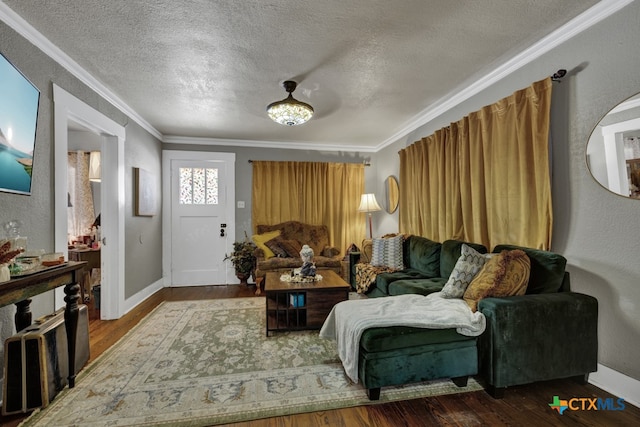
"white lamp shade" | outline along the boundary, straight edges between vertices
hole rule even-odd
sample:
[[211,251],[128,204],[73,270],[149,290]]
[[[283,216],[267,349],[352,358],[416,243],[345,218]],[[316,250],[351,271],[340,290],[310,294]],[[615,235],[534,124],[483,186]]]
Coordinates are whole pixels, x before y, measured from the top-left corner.
[[380,211],[381,209],[375,198],[375,194],[371,193],[366,194],[362,194],[360,204],[358,208],[358,212],[369,212]]
[[89,180],[95,182],[101,182],[101,153],[98,151],[90,153],[89,172]]

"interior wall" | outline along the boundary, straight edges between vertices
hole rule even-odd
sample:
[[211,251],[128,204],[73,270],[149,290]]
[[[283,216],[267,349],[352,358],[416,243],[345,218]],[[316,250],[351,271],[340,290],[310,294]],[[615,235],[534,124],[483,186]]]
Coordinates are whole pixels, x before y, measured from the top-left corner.
[[[175,144],[164,143],[162,149],[169,150],[223,152],[232,152],[236,154],[235,172],[236,186],[236,201],[245,201],[245,208],[236,208],[236,239],[241,240],[246,232],[248,236],[252,235],[251,212],[252,208],[251,198],[252,194],[252,167],[249,160],[276,161],[339,162],[362,163],[371,159],[373,153],[343,152],[334,152],[307,150],[222,146]],[[365,191],[373,191],[372,187],[375,182],[375,167],[365,167]],[[362,232],[364,239],[366,219],[363,213]]]
[[[126,194],[131,195],[125,198],[125,299],[130,297],[141,291],[150,285],[162,279],[162,184],[162,144],[134,121],[126,124],[125,160],[124,158]],[[154,179],[157,192],[157,213],[150,217],[135,216],[135,185],[133,168],[140,168],[149,172]]]
[[[32,192],[30,196],[20,195],[0,192],[0,225],[12,219],[22,220],[24,234],[28,237],[28,249],[44,249],[48,252],[53,251],[53,187],[51,166],[53,150],[52,146],[53,132],[51,128],[52,118],[52,109],[48,107],[52,101],[52,90],[50,86],[51,74],[38,66],[37,56],[43,56],[40,51],[19,36],[2,22],[0,22],[0,50],[17,68],[23,72],[40,91],[40,96],[33,169],[32,174]],[[34,317],[44,314],[53,303],[53,297],[51,293],[33,299],[31,306]],[[13,324],[14,306],[0,308],[0,318],[3,323]],[[49,61],[49,69],[53,68],[53,62]],[[4,236],[4,232],[1,228],[0,232]],[[9,331],[15,330],[10,326]]]
[[[126,126],[125,158],[133,164],[137,155],[145,156],[149,153],[160,152],[160,142],[134,123],[125,115],[3,22],[0,20],[0,50],[41,92],[40,98],[33,171],[32,194],[28,196],[0,192],[0,225],[11,219],[19,218],[23,223],[24,234],[28,237],[28,249],[44,249],[47,253],[54,250],[54,156],[53,143],[54,138],[53,117],[53,82],[111,119]],[[132,295],[136,290],[143,289],[162,276],[161,256],[156,250],[147,245],[135,245],[128,242],[138,241],[139,231],[125,236],[128,247],[126,267],[128,272],[125,285],[126,295]],[[125,227],[129,230],[144,227],[144,235],[161,236],[160,217],[143,225],[137,218],[133,218],[132,209],[125,213]],[[34,297],[31,306],[34,319],[54,311],[53,291]],[[14,306],[0,308],[0,328],[2,341],[15,331],[13,324]],[[139,163],[159,174],[160,154],[142,157]],[[132,184],[130,179],[126,189],[126,200],[132,200]],[[145,241],[150,244],[161,237],[155,237]]]
[[385,185],[387,177],[392,176],[399,180],[399,165],[397,144],[392,144],[379,151],[375,154],[372,167],[375,172],[374,178],[375,182],[372,186],[372,190],[375,194],[378,202],[383,209],[378,212],[374,212],[372,215],[374,229],[373,233],[374,237],[390,233],[397,233],[399,230],[398,226],[399,218],[399,209],[390,215],[385,208],[388,206],[386,198],[386,190]]
[[[618,196],[606,190],[592,178],[586,163],[586,145],[592,129],[609,110],[623,100],[640,91],[640,56],[635,54],[640,43],[640,32],[637,25],[640,20],[640,2],[635,2],[610,17],[561,45],[490,87],[391,145],[387,149],[397,151],[476,110],[552,74],[560,68],[566,68],[568,73],[561,83],[554,83],[552,107],[552,187],[554,211],[553,249],[567,257],[572,290],[595,296],[599,302],[599,344],[598,363],[640,381],[640,367],[636,358],[640,351],[640,318],[637,314],[640,307],[640,266],[637,255],[640,230],[637,226],[640,212],[640,201]],[[372,160],[377,164],[390,157],[387,152],[378,152]]]
[[562,55],[555,55],[557,60],[566,58],[573,69],[569,82],[558,94],[566,100],[565,109],[567,119],[564,136],[568,142],[569,179],[555,199],[556,223],[554,238],[556,249],[563,251],[569,260],[573,289],[596,296],[599,301],[599,362],[606,366],[636,379],[640,379],[640,365],[635,361],[640,348],[640,319],[637,315],[640,301],[640,269],[636,252],[640,238],[640,229],[629,225],[637,223],[637,217],[640,212],[640,201],[618,196],[606,190],[593,179],[586,165],[585,155],[587,142],[592,129],[602,116],[621,101],[640,91],[640,56],[632,54],[640,43],[640,33],[636,28],[640,18],[640,4],[635,2],[590,30],[579,40],[571,40],[563,46]]

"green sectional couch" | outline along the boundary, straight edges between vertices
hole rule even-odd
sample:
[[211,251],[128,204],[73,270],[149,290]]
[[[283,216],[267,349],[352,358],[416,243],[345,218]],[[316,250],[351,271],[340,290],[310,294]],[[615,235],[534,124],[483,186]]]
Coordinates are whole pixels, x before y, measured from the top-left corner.
[[[485,332],[477,338],[460,335],[453,329],[435,330],[405,327],[368,328],[360,338],[359,376],[371,399],[378,399],[381,387],[442,378],[452,378],[457,385],[464,386],[468,376],[478,374],[490,394],[497,398],[502,397],[507,387],[539,381],[570,377],[586,381],[587,375],[597,370],[597,327],[598,309],[597,300],[590,296],[570,291],[569,273],[565,271],[566,259],[557,253],[510,245],[498,245],[492,251],[498,253],[503,250],[521,249],[529,256],[531,268],[526,295],[482,299],[477,308],[486,316],[487,324]],[[408,236],[403,245],[405,270],[379,274],[367,295],[371,297],[382,297],[412,293],[425,295],[442,289],[455,265],[463,242],[450,240],[440,243],[418,236]],[[486,253],[486,249],[481,245],[467,243],[479,252]],[[351,269],[360,254],[354,253],[351,257]]]
[[[456,240],[448,240],[442,243],[435,242],[423,237],[411,235],[403,243],[403,258],[405,269],[401,271],[379,274],[376,278],[376,282],[366,294],[370,297],[375,297],[406,294],[417,294],[426,295],[441,290],[452,271],[461,253],[461,247],[464,242]],[[352,271],[350,276],[351,284],[355,289],[355,264],[359,261],[360,253],[350,253],[350,267]],[[480,253],[486,253],[487,249],[482,244],[466,243]]]

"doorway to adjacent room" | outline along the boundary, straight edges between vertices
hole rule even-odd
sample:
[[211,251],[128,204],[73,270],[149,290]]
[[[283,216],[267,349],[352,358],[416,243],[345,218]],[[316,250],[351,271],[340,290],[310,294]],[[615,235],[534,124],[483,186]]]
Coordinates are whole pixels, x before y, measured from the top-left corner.
[[[99,137],[102,169],[110,171],[102,176],[100,194],[101,238],[100,242],[101,252],[100,260],[101,306],[100,315],[101,319],[116,319],[124,315],[124,226],[125,188],[124,155],[125,128],[54,84],[53,88],[54,100],[54,133],[55,145],[54,163],[55,243],[55,251],[65,253],[68,260],[68,192],[69,188],[68,174],[69,128],[79,126]],[[55,309],[64,306],[64,292],[60,289],[55,292]]]

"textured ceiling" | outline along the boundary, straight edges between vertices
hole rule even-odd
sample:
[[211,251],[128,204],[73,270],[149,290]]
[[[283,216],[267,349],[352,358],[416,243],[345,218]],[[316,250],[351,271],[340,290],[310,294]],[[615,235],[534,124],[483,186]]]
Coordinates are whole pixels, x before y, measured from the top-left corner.
[[[106,87],[161,134],[177,136],[318,144],[318,148],[340,146],[370,148],[379,146],[439,100],[462,89],[595,4],[597,0],[400,0],[253,0],[216,1],[134,0],[5,0],[3,2]],[[264,112],[267,105],[286,96],[280,82],[291,79],[300,83],[293,96],[312,105],[316,113],[312,120],[303,126],[287,127],[273,123]]]

